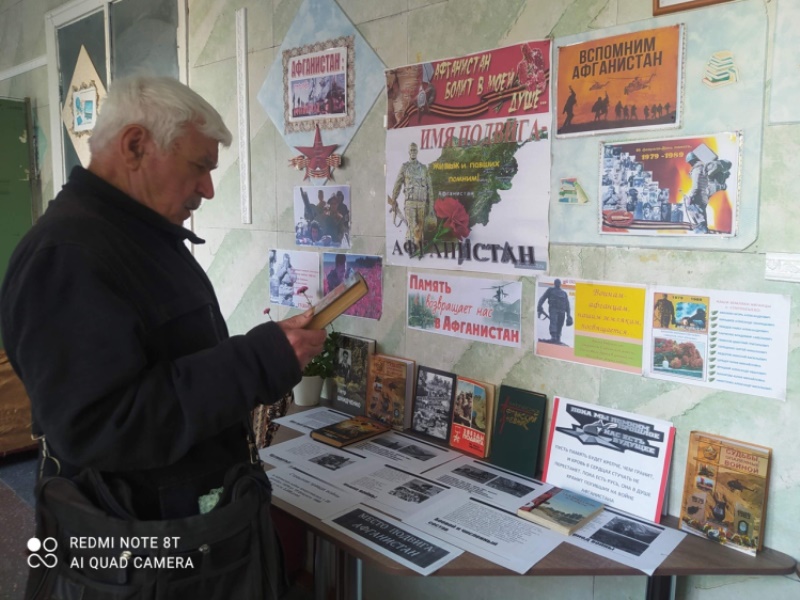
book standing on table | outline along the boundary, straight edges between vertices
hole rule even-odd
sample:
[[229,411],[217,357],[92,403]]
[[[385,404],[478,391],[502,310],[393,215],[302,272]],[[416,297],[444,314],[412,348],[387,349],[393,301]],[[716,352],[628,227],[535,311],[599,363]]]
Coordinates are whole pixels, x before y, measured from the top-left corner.
[[456,374],[421,365],[418,369],[411,428],[416,433],[432,438],[441,442],[448,443],[450,436],[450,431],[456,380]]
[[683,531],[710,539],[730,548],[753,555],[763,547],[763,536],[772,449],[708,433],[693,431],[690,435],[683,493],[682,497],[680,526]]
[[481,458],[485,458],[488,454],[491,442],[492,425],[494,421],[495,403],[495,385],[461,376],[457,376],[457,381],[449,443],[452,447]]
[[544,419],[546,413],[547,397],[542,394],[501,384],[498,396],[497,408],[490,451],[490,462],[495,465],[532,478],[537,477]]
[[370,356],[367,381],[367,401],[366,414],[370,417],[393,426],[394,429],[401,431],[411,428],[413,402],[415,367],[415,361],[408,359],[380,354],[374,354]]
[[352,415],[366,415],[367,379],[369,357],[375,352],[376,340],[348,334],[340,334],[337,351],[334,361],[334,373],[333,382],[335,390],[332,402],[333,408]]

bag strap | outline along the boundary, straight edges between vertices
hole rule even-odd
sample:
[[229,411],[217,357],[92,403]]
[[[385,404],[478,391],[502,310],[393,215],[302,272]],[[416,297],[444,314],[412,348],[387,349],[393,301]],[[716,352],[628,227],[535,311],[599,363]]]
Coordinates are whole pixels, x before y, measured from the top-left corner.
[[62,471],[62,465],[60,460],[51,454],[44,434],[39,435],[31,435],[32,439],[38,442],[40,451],[40,458],[39,467],[37,473],[37,481],[41,480],[45,475],[46,464],[48,460],[52,461],[55,466],[55,472],[53,475],[59,476]]

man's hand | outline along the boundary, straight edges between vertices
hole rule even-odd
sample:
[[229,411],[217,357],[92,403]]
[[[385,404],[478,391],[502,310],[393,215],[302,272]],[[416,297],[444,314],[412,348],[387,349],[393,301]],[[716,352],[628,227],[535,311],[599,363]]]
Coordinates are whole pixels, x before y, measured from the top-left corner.
[[322,352],[327,333],[325,329],[317,330],[308,330],[304,328],[310,321],[314,314],[313,308],[311,308],[304,313],[278,322],[279,327],[283,330],[293,348],[302,369],[304,369],[311,359]]

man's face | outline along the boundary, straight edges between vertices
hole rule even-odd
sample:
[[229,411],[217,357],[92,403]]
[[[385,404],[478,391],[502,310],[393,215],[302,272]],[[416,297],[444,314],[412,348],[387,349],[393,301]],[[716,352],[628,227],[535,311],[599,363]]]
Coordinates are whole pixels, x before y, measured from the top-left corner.
[[135,188],[134,198],[175,224],[180,225],[200,206],[203,199],[211,199],[214,195],[214,190],[211,173],[217,166],[219,142],[200,133],[194,126],[189,126],[184,134],[177,138],[167,150],[161,151],[151,139],[147,144]]
[[416,160],[418,152],[418,148],[412,146],[409,150],[409,156],[411,160]]

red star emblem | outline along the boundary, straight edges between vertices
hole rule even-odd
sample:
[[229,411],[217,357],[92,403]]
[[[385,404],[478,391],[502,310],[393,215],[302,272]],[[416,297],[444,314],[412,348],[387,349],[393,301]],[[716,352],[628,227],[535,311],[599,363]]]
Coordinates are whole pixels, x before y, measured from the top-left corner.
[[307,147],[294,147],[303,154],[289,160],[291,166],[299,170],[305,169],[304,181],[309,179],[310,177],[328,179],[333,180],[333,168],[341,165],[341,155],[332,153],[338,146],[338,144],[326,145],[322,143],[320,130],[318,125],[315,126],[315,136],[313,146]]

